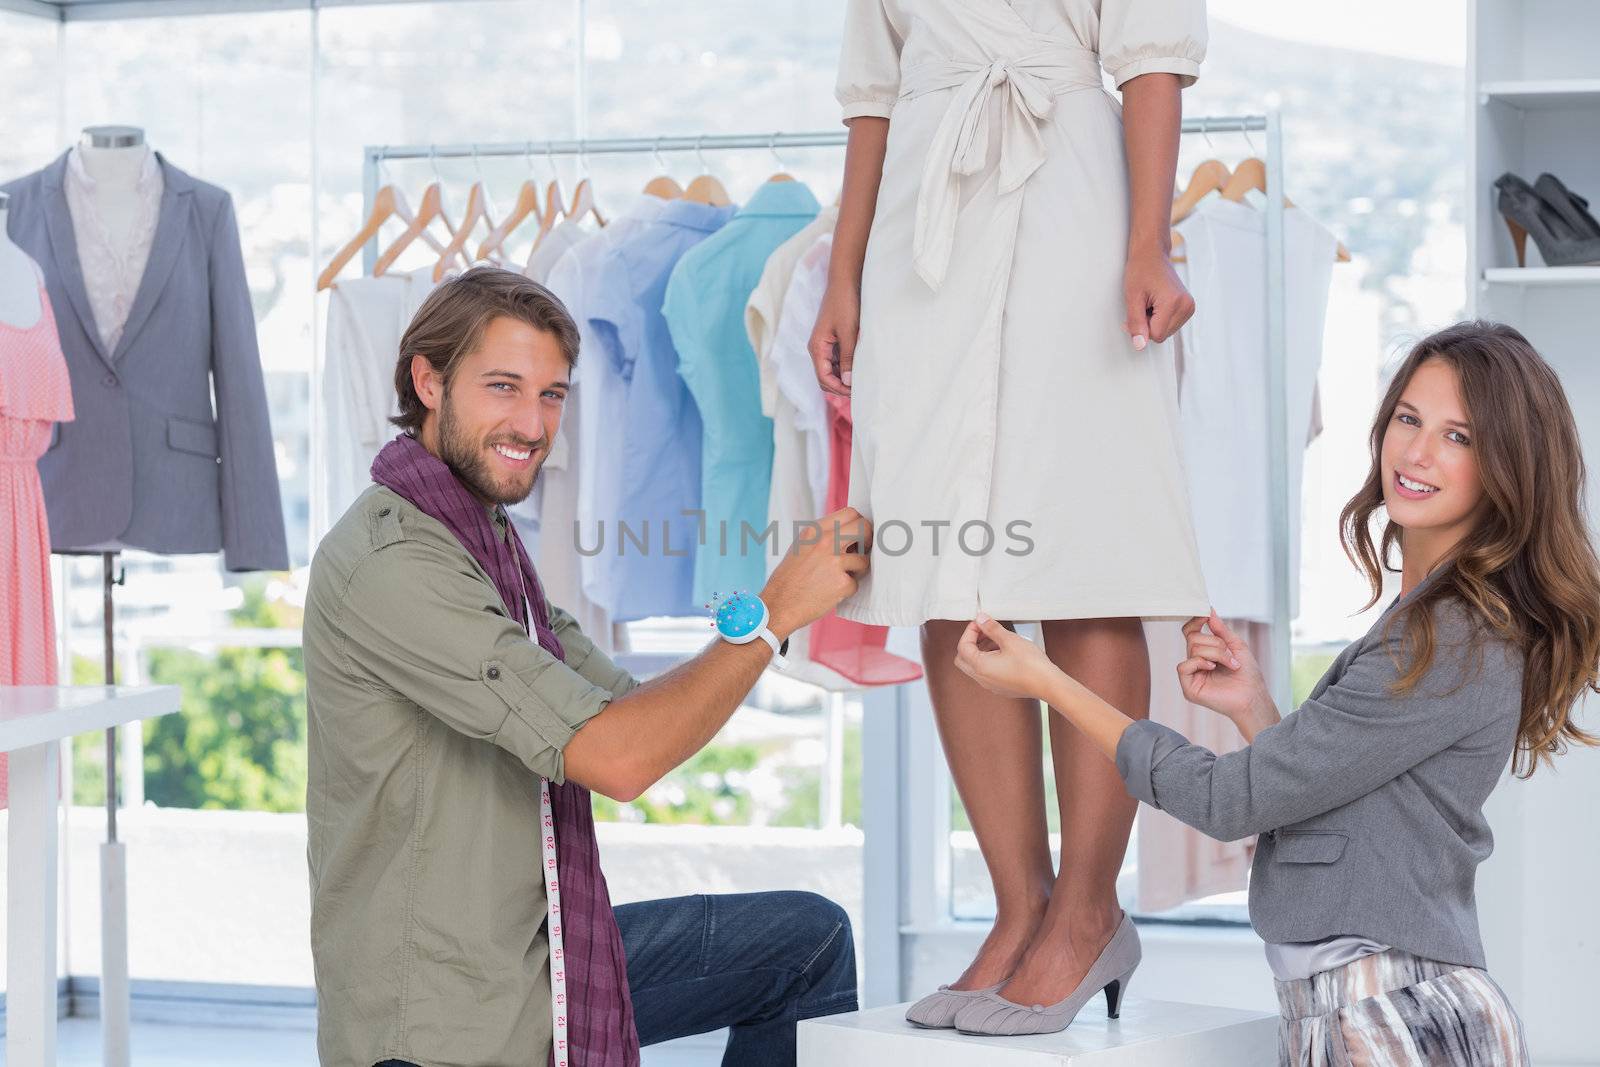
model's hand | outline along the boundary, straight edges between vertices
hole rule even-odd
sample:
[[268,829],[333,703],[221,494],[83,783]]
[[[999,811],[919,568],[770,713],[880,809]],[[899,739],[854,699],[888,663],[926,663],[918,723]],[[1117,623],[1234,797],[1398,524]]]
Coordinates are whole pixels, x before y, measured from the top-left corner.
[[1213,611],[1208,617],[1193,617],[1184,624],[1187,658],[1176,667],[1183,696],[1190,702],[1220,713],[1241,726],[1272,702],[1259,665],[1247,645]]
[[1038,646],[985,614],[980,614],[966,629],[958,644],[955,665],[989,691],[1005,696],[1043,698],[1050,683],[1062,674]]
[[833,610],[842,600],[856,592],[860,576],[869,569],[872,523],[848,506],[803,527],[795,543],[769,577],[761,595],[770,610],[769,628],[781,639]]
[[1174,334],[1194,314],[1195,302],[1179,279],[1168,255],[1160,248],[1130,253],[1125,267],[1124,290],[1126,310],[1124,330],[1131,336],[1135,350],[1143,351],[1147,342],[1162,342]]
[[808,346],[819,385],[826,392],[849,397],[854,352],[859,331],[860,305],[858,293],[849,286],[834,284],[827,287]]

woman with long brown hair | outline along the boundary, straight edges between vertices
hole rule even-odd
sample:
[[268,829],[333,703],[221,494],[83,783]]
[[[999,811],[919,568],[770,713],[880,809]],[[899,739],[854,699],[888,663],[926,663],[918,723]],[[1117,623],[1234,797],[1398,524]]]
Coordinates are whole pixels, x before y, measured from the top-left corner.
[[[1006,625],[981,615],[966,630],[956,657],[960,668],[991,691],[1045,700],[1111,758],[1132,795],[1221,840],[1259,834],[1250,884],[1250,920],[1266,942],[1281,1010],[1280,1053],[1283,1063],[1363,1062],[1428,1065],[1526,1064],[1520,1019],[1486,970],[1474,899],[1475,872],[1493,846],[1482,808],[1508,762],[1525,778],[1573,743],[1600,744],[1570,716],[1575,701],[1600,683],[1600,569],[1585,521],[1583,460],[1571,408],[1554,372],[1515,329],[1499,324],[1466,321],[1420,340],[1396,371],[1372,426],[1370,475],[1340,515],[1345,551],[1370,581],[1375,605],[1398,548],[1401,591],[1368,632],[1341,653],[1300,708],[1280,718],[1248,648],[1214,614],[1187,622],[1188,656],[1176,669],[1186,698],[1228,717],[1252,744],[1220,757],[1156,723],[1131,719],[1070,677]],[[1114,1006],[1138,960],[1113,940],[1103,964],[1092,970],[1071,1011],[1103,989]],[[993,1032],[1011,1009],[993,1000],[965,1009],[956,1026]]]

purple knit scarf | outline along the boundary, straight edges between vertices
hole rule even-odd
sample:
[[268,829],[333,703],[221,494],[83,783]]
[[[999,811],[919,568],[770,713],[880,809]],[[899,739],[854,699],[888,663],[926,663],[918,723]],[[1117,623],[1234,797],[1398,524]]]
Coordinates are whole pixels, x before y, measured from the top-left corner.
[[[600,865],[589,791],[570,780],[560,785],[550,784],[552,808],[557,830],[557,858],[561,889],[568,997],[569,1060],[573,1067],[639,1067],[639,1045],[628,987],[624,951]],[[381,449],[371,468],[371,477],[446,526],[491,577],[511,617],[537,637],[538,644],[564,662],[564,651],[550,624],[548,605],[533,565],[513,526],[507,522],[508,538],[502,542],[484,505],[474,496],[447,465],[413,437],[402,433]],[[525,586],[534,616],[528,619],[523,594]]]

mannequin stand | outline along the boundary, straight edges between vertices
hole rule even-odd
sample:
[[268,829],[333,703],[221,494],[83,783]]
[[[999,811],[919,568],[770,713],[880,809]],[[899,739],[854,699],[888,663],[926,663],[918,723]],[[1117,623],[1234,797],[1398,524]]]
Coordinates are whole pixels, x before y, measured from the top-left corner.
[[[130,1067],[130,996],[127,945],[126,864],[125,846],[117,838],[117,726],[106,729],[106,791],[107,839],[101,846],[101,964],[100,1003],[104,1067]],[[115,686],[114,609],[114,587],[125,584],[125,570],[116,567],[116,552],[104,552],[103,558],[104,681],[107,686]]]

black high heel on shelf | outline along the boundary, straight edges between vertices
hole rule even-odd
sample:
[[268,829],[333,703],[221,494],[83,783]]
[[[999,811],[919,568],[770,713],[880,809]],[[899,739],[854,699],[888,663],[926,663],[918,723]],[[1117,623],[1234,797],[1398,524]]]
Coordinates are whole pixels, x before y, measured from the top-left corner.
[[1600,223],[1588,211],[1588,201],[1570,190],[1553,174],[1541,173],[1533,185],[1536,193],[1560,215],[1579,236],[1590,238],[1600,238]]
[[1507,172],[1493,183],[1498,192],[1498,209],[1505,219],[1513,240],[1519,267],[1526,267],[1526,239],[1532,236],[1546,265],[1553,267],[1600,263],[1600,234],[1591,235],[1567,220],[1576,211],[1588,217],[1581,204],[1574,202],[1563,185],[1562,209],[1558,210],[1533,187],[1513,173]]

